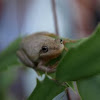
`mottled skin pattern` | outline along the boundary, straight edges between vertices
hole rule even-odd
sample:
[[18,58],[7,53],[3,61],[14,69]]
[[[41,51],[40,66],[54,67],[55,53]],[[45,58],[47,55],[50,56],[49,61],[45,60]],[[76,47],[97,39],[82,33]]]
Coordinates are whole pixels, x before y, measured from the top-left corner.
[[[56,68],[57,64],[56,64],[52,66],[45,66],[46,63],[52,59],[58,57],[62,52],[64,48],[64,45],[59,38],[55,38],[52,36],[56,36],[57,37],[56,35],[45,32],[38,32],[40,33],[33,34],[28,36],[24,38],[20,44],[20,47],[18,51],[17,50],[17,55],[19,58],[26,66],[31,67],[35,69],[41,70],[48,73],[55,72],[56,70]],[[44,45],[45,46],[48,48],[48,51],[45,52],[44,53],[42,49]]]

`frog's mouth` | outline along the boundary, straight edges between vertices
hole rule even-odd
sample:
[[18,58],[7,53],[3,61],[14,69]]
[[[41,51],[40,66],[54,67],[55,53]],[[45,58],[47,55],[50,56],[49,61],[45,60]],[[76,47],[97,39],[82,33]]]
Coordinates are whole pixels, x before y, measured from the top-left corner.
[[51,52],[44,53],[40,55],[40,59],[45,60],[43,61],[48,61],[52,59],[56,58],[61,54],[64,49],[64,46],[61,47],[63,48],[58,49],[60,48],[54,48],[56,49],[52,48],[49,48],[49,49]]

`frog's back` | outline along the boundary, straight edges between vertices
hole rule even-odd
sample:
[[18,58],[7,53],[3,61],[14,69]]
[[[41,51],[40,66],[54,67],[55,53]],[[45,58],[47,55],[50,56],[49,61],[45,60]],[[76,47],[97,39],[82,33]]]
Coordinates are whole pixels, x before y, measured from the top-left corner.
[[[33,49],[37,48],[42,48],[40,47],[44,45],[43,44],[49,41],[49,42],[55,39],[51,38],[53,37],[46,36],[42,34],[32,34],[32,35],[25,37],[22,41],[21,46],[24,48],[26,48],[26,46],[30,48],[35,48]],[[38,50],[39,50],[40,49],[38,49]]]
[[20,47],[29,55],[33,57],[36,56],[38,56],[41,49],[44,44],[55,39],[51,38],[53,37],[46,36],[42,34],[33,34],[31,35],[30,35],[26,37],[22,40],[21,45]]

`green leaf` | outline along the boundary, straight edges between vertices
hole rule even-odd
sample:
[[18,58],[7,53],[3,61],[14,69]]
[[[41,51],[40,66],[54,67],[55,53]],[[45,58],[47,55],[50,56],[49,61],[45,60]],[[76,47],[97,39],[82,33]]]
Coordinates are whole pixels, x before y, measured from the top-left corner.
[[83,100],[99,100],[100,98],[100,75],[99,75],[97,76],[96,76],[82,80],[77,81],[77,85],[80,95],[82,99]]
[[[10,97],[9,92],[9,87],[11,87],[12,83],[16,80],[18,73],[18,67],[14,68],[16,67],[12,68],[9,70],[5,70],[7,71],[0,72],[0,100],[9,100],[8,98]],[[13,100],[13,99],[9,99],[11,100]],[[14,99],[14,100],[15,100],[16,99]]]
[[3,71],[12,66],[20,65],[18,60],[16,56],[16,52],[19,47],[19,44],[21,40],[21,38],[18,38],[8,46],[4,51],[0,53],[0,71]]
[[16,78],[16,74],[18,70],[17,71],[17,67],[15,68],[13,68],[9,70],[3,71],[5,72],[0,72],[0,91],[6,91],[6,93],[9,87]]
[[[56,76],[57,80],[64,81],[69,81],[78,80],[82,78],[88,77],[94,75],[98,73],[100,73],[100,25],[99,25],[94,33],[94,34],[87,38],[81,40],[76,43],[75,46],[71,47],[71,49],[69,49],[68,53],[66,53],[64,57],[62,59],[57,68]],[[74,46],[74,43],[73,44]]]
[[69,82],[66,82],[69,87],[74,91],[75,91],[74,85],[72,81],[67,81]]
[[63,91],[64,91],[65,87],[62,86],[58,84],[52,80],[50,80],[47,76],[43,81],[39,82],[40,81],[37,81],[37,85],[35,89],[32,93],[30,97],[29,96],[28,100],[52,100],[55,96]]

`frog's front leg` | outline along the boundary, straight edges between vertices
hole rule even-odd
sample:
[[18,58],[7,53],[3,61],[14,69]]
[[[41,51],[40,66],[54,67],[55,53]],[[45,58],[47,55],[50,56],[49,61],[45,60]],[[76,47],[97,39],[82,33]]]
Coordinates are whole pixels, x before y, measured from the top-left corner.
[[34,68],[32,67],[34,67],[34,63],[30,60],[23,50],[22,51],[21,49],[17,51],[17,55],[19,58],[26,66]]
[[66,43],[75,43],[77,41],[75,40],[66,39],[64,40],[63,41],[64,46]]
[[[64,46],[66,43],[75,43],[76,41],[77,40],[73,40],[65,39],[63,42]],[[68,51],[68,48],[64,47],[65,50]]]
[[37,65],[36,69],[39,70],[44,71],[42,72],[52,73],[56,71],[56,67],[58,63],[55,64],[51,66],[45,66],[42,61]]

